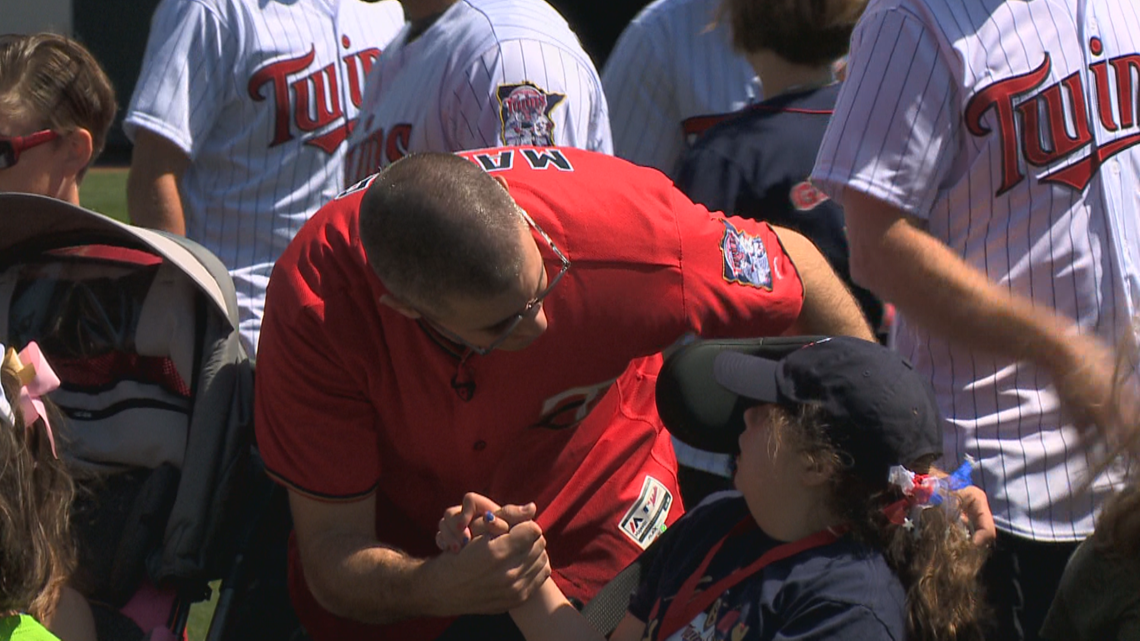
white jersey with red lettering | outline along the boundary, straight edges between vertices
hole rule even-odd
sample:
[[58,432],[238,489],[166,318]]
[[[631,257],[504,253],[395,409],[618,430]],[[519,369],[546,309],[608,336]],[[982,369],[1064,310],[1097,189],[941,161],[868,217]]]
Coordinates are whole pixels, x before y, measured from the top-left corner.
[[668,174],[675,170],[681,154],[695,138],[729,114],[761,99],[760,81],[745,58],[733,50],[729,23],[717,15],[722,0],[657,0],[643,9],[623,31],[605,65],[602,78],[610,108],[615,154],[638,164],[654,167]]
[[[869,194],[925,221],[926,230],[1003,287],[1074,319],[1082,330],[1114,343],[1129,327],[1140,293],[1140,122],[1137,95],[1140,83],[1140,7],[1132,0],[873,0],[853,37],[848,76],[812,177],[818,186],[841,203],[846,189]],[[1093,531],[1093,515],[1120,477],[1115,469],[1085,489],[1086,478],[1104,444],[1083,437],[1058,411],[1058,399],[1047,372],[1028,364],[973,352],[927,331],[903,317],[896,326],[895,346],[930,377],[948,421],[944,464],[952,468],[966,455],[976,457],[998,528],[1016,535],[1043,541],[1077,541]]]
[[509,145],[571,146],[610,154],[612,150],[606,103],[596,69],[565,21],[552,7],[540,0],[458,0],[417,36],[409,23],[386,49],[368,76],[361,116],[350,138],[346,170],[347,183],[352,184],[409,153],[429,151],[444,152]]
[[370,4],[356,0],[162,0],[154,13],[142,70],[123,125],[129,137],[142,127],[172,141],[192,160],[179,183],[188,237],[204,245],[225,263],[236,283],[243,344],[254,355],[262,316],[264,292],[275,260],[309,216],[341,190],[346,136],[361,103],[365,77],[383,47],[403,25],[402,7],[393,0]]

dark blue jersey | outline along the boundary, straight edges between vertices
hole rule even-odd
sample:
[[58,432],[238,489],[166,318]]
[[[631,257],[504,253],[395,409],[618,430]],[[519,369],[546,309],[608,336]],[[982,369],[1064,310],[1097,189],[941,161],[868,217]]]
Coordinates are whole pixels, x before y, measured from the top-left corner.
[[[906,593],[901,582],[893,573],[880,552],[844,536],[837,541],[774,562],[719,594],[709,607],[697,614],[677,633],[667,639],[709,639],[717,641],[809,640],[847,640],[902,641],[906,635]],[[707,587],[749,564],[781,544],[756,527],[737,535],[729,534],[742,519],[751,517],[744,499],[736,493],[701,505],[671,526],[655,544],[661,548],[643,573],[641,583],[630,599],[629,613],[646,623],[647,637],[652,641],[667,641],[660,633],[665,613],[690,575],[697,571],[710,549],[724,538],[724,543],[711,560],[698,587]]]
[[782,94],[730,115],[709,130],[683,155],[676,172],[675,182],[690,198],[710,209],[764,221],[798,231],[813,241],[840,276],[850,287],[872,326],[877,329],[882,326],[883,304],[870,292],[852,284],[848,265],[849,257],[842,208],[810,184],[809,177],[839,93],[839,83],[807,91]]

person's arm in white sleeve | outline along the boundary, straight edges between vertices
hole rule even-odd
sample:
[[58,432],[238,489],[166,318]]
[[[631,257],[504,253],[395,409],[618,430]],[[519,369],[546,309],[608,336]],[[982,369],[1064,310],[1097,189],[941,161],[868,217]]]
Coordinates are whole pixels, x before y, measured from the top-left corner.
[[156,8],[140,75],[124,121],[124,130],[135,144],[128,182],[128,213],[134,224],[185,235],[185,219],[179,191],[180,179],[209,133],[232,91],[232,74],[241,44],[225,17],[200,2],[166,0]]
[[924,231],[925,222],[940,187],[948,181],[961,134],[960,102],[954,88],[960,86],[933,33],[913,15],[895,9],[866,16],[853,37],[848,78],[822,146],[811,180],[845,207],[852,279],[891,303],[911,321],[948,340],[977,351],[1036,363],[1051,374],[1059,392],[1077,421],[1110,424],[1114,361],[1108,348],[1095,339],[1079,335],[1073,321],[995,283],[942,242]]

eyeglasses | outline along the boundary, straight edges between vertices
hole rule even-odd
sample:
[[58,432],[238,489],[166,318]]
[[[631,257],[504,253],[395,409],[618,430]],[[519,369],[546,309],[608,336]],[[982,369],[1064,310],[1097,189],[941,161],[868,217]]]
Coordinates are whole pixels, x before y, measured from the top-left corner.
[[30,149],[58,138],[59,134],[51,130],[44,130],[24,136],[10,137],[0,136],[0,170],[9,168],[17,164],[21,153]]
[[569,269],[571,264],[564,254],[557,248],[547,233],[539,226],[533,220],[527,213],[521,209],[516,210],[528,224],[533,229],[541,236],[561,262],[561,268],[558,274],[550,280],[547,286],[530,300],[522,310],[502,322],[506,324],[504,330],[493,340],[484,346],[476,346],[429,319],[421,313],[424,319],[429,321],[435,330],[448,339],[479,355],[486,355],[502,345],[517,328],[523,319],[530,315],[533,311],[550,293]]

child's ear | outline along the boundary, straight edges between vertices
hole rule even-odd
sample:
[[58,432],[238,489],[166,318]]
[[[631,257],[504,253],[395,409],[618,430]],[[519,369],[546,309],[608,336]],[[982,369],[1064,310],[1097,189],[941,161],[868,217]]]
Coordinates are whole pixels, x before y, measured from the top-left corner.
[[63,137],[66,148],[65,169],[69,175],[81,176],[84,170],[90,162],[93,154],[93,138],[89,131],[81,127],[67,133]]
[[802,478],[805,485],[809,487],[817,487],[827,484],[835,471],[831,464],[818,458],[804,456]]

